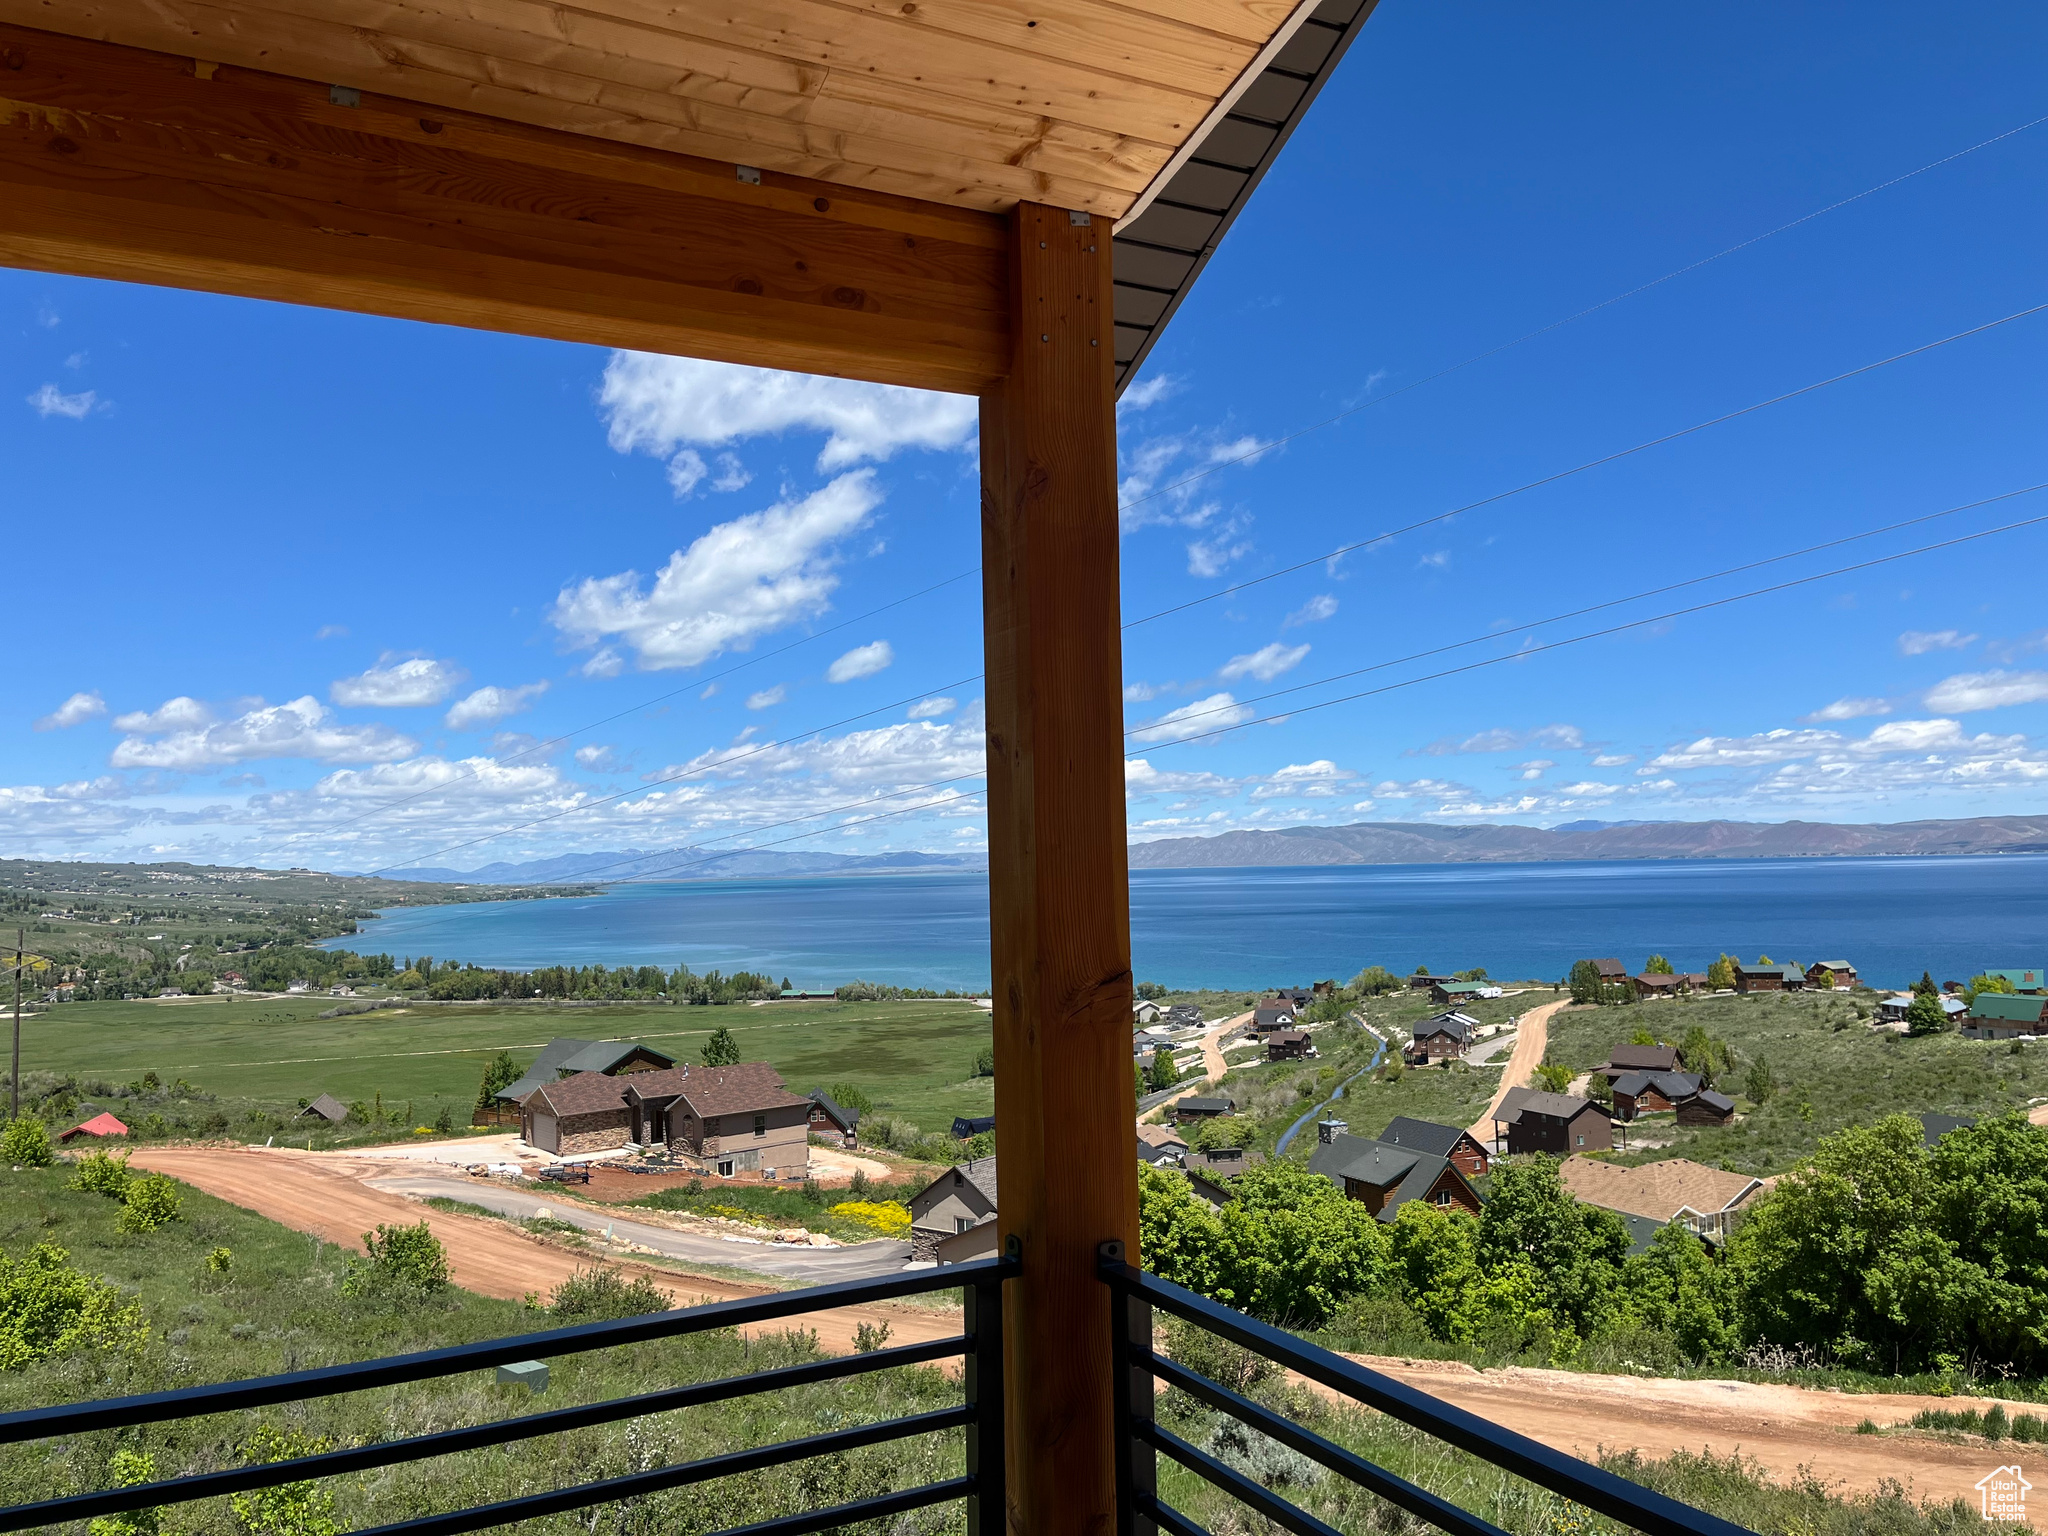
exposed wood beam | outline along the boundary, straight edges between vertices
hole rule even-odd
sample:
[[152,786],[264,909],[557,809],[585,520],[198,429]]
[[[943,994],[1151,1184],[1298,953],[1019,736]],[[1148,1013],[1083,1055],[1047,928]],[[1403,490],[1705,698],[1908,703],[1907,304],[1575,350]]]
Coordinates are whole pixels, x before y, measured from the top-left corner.
[[1109,1299],[1094,1271],[1097,1244],[1115,1238],[1137,1253],[1136,1161],[1129,1040],[1132,991],[1123,755],[1109,223],[1028,202],[1014,211],[1012,359],[1004,379],[982,396],[981,427],[989,830],[1001,1232],[1021,1238],[1024,1269],[1006,1304],[1009,1532],[1107,1532],[1115,1519]]
[[1007,230],[999,216],[773,174],[745,184],[733,166],[366,94],[355,104],[325,85],[17,27],[0,26],[0,263],[960,392],[977,392],[1008,367]]

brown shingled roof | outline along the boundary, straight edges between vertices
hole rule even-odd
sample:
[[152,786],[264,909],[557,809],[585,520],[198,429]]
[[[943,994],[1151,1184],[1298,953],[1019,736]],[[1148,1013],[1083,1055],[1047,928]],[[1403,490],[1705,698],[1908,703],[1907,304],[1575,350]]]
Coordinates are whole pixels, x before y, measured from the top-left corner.
[[771,1109],[810,1106],[811,1100],[790,1091],[778,1073],[766,1063],[756,1062],[720,1067],[686,1066],[659,1071],[635,1073],[616,1082],[633,1090],[641,1099],[680,1097],[699,1118],[755,1113]]
[[1728,1172],[1685,1159],[1673,1159],[1627,1168],[1575,1155],[1559,1165],[1560,1178],[1566,1189],[1583,1202],[1668,1223],[1684,1207],[1710,1217],[1760,1192],[1763,1182],[1751,1176]]
[[539,1100],[558,1117],[626,1110],[624,1091],[628,1081],[594,1071],[587,1071],[538,1088],[528,1096],[529,1101]]

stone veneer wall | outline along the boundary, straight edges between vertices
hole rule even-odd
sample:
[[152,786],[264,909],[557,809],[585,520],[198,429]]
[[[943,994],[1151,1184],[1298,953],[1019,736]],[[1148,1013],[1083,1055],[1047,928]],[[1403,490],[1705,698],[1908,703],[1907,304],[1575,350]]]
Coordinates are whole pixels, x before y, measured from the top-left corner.
[[562,1117],[558,1120],[559,1134],[559,1156],[577,1155],[619,1148],[626,1145],[629,1133],[628,1114],[622,1109]]

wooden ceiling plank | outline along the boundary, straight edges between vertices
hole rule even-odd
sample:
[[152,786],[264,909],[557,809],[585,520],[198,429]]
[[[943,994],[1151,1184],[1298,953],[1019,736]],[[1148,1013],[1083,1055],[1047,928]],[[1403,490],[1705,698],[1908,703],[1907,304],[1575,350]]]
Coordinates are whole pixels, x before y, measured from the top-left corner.
[[[1209,30],[1163,15],[1143,14],[1092,0],[913,0],[815,0],[872,15],[903,27],[1000,46],[1033,61],[1055,59],[1093,71],[1112,70],[1118,75],[1147,80],[1211,100],[1229,86],[1264,41]],[[622,0],[584,0],[614,8]]]
[[[1009,239],[1003,222],[984,213],[865,189],[766,172],[759,186],[737,181],[732,162],[687,156],[435,106],[431,119],[417,115],[419,104],[366,93],[355,108],[336,105],[322,86],[223,64],[217,80],[237,87],[236,106],[164,92],[156,55],[136,50],[104,51],[61,35],[0,27],[0,49],[18,66],[13,74],[0,74],[0,87],[27,91],[41,107],[135,115],[196,131],[290,132],[292,122],[304,122],[362,139],[437,147],[543,169],[607,178],[626,184],[792,213],[829,212],[833,219],[906,235],[1000,250]],[[245,117],[245,131],[232,127]]]
[[[179,0],[187,31],[129,6],[98,4],[92,21],[115,42],[212,56],[258,70],[288,60],[293,74],[496,116],[624,137],[634,142],[783,169],[794,174],[994,209],[1026,196],[1113,215],[1147,177],[1127,168],[1131,141],[1100,139],[1068,125],[1037,120],[1039,138],[1019,140],[970,122],[948,123],[939,145],[888,138],[889,115],[840,101],[770,103],[822,119],[805,121],[554,71],[522,61],[264,11]],[[988,152],[1020,153],[1021,166],[978,157],[962,148],[977,139]],[[0,21],[34,5],[34,0],[0,0]],[[1028,121],[1018,113],[1009,119],[1014,133]]]
[[1103,10],[1121,10],[1147,20],[1164,16],[1191,27],[1197,27],[1251,43],[1255,50],[1266,42],[1294,10],[1293,0],[1122,0],[1101,0]]
[[[924,240],[827,217],[648,189],[632,179],[537,169],[436,144],[423,146],[277,112],[278,98],[319,88],[271,77],[266,91],[239,84],[240,70],[198,81],[183,59],[9,29],[0,39],[0,87],[10,95],[0,125],[0,262],[317,305],[955,390],[979,388],[1007,357],[1005,255],[989,245]],[[116,110],[81,112],[52,98],[91,89],[94,79],[117,82]],[[150,96],[180,104],[152,119],[135,107]],[[620,161],[637,171],[638,153],[619,150]],[[823,289],[818,266],[842,283]]]

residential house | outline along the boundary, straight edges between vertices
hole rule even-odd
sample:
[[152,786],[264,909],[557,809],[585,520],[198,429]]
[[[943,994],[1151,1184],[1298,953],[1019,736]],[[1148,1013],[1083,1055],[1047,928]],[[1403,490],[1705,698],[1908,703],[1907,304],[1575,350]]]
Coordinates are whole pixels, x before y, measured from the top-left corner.
[[956,1117],[951,1126],[951,1133],[954,1139],[964,1141],[976,1136],[994,1132],[997,1123],[994,1115],[986,1117]]
[[328,990],[328,996],[344,998],[352,998],[357,995],[355,989],[345,984],[338,983],[331,986]]
[[1431,1000],[1441,1006],[1450,1006],[1462,1002],[1473,1001],[1489,995],[1500,996],[1500,989],[1491,987],[1485,982],[1452,980],[1433,983],[1430,989]]
[[1706,973],[1678,973],[1683,990],[1692,993],[1703,993],[1711,990]]
[[543,1048],[521,1078],[495,1095],[500,1104],[517,1105],[538,1088],[587,1071],[611,1076],[642,1071],[664,1070],[676,1066],[676,1057],[642,1043],[617,1041],[592,1041],[568,1037],[555,1037]]
[[77,1125],[58,1134],[56,1141],[67,1143],[81,1136],[95,1137],[124,1136],[129,1134],[130,1128],[110,1112],[99,1112]]
[[1763,964],[1749,965],[1737,962],[1736,967],[1735,990],[1739,993],[1803,990],[1806,983],[1806,972],[1796,965]]
[[1470,1047],[1480,1026],[1477,1020],[1456,1011],[1447,1011],[1413,1025],[1413,1039],[1404,1055],[1411,1064],[1426,1064],[1430,1062],[1462,1057]]
[[[1904,1025],[1908,1008],[1915,999],[1911,992],[1880,1000],[1875,1009],[1877,1022],[1881,1024]],[[1958,996],[1940,996],[1939,1001],[1950,1023],[1958,1023],[1969,1010],[1969,1004]]]
[[1263,1034],[1274,1030],[1292,1028],[1296,1021],[1296,1009],[1290,1000],[1268,1000],[1257,1005],[1254,1012],[1253,1027],[1254,1032]]
[[1195,1197],[1210,1207],[1211,1211],[1218,1211],[1236,1198],[1233,1192],[1225,1185],[1202,1173],[1190,1170],[1185,1176]]
[[1218,1181],[1243,1174],[1251,1167],[1264,1161],[1263,1154],[1239,1148],[1219,1148],[1189,1152],[1184,1159],[1184,1167],[1191,1175],[1200,1174]]
[[1700,1075],[1676,1071],[1663,1072],[1636,1071],[1624,1074],[1612,1082],[1614,1117],[1625,1122],[1632,1121],[1642,1114],[1672,1111],[1679,1101],[1696,1095],[1704,1084]]
[[1618,958],[1609,957],[1593,959],[1592,963],[1595,967],[1602,984],[1620,984],[1628,980],[1628,971]]
[[1988,976],[2007,980],[2018,994],[2040,994],[2048,991],[2048,972],[2039,967],[1993,969],[1985,972]]
[[1922,1113],[1918,1117],[1923,1127],[1924,1144],[1931,1149],[1951,1130],[1973,1128],[1977,1123],[1974,1118]]
[[1961,1032],[1966,1038],[2007,1040],[2030,1036],[2048,1035],[2048,997],[2040,996],[1979,992],[1961,1019]]
[[630,1112],[623,1084],[617,1079],[594,1070],[537,1086],[520,1102],[521,1138],[534,1148],[563,1157],[623,1149],[632,1137]]
[[1485,1177],[1491,1168],[1488,1151],[1464,1129],[1402,1116],[1392,1120],[1377,1140],[1385,1143],[1448,1159],[1467,1179]]
[[940,1238],[934,1250],[937,1264],[944,1265],[995,1257],[1000,1250],[1000,1234],[996,1222],[988,1221],[977,1225],[967,1231]]
[[1382,1223],[1394,1220],[1401,1206],[1415,1199],[1443,1208],[1460,1207],[1477,1215],[1483,1203],[1464,1175],[1448,1157],[1378,1141],[1341,1135],[1327,1145],[1319,1145],[1310,1158],[1310,1169],[1331,1179],[1351,1199],[1360,1200]]
[[1155,1024],[1161,1019],[1163,1011],[1157,1003],[1150,1000],[1138,1000],[1133,1007],[1133,1023],[1140,1027]]
[[1610,1113],[1598,1104],[1585,1099],[1524,1088],[1510,1089],[1493,1112],[1497,1135],[1509,1154],[1540,1152],[1565,1155],[1613,1148]]
[[300,977],[289,982],[286,989],[287,994],[303,994],[310,991],[310,982]]
[[[943,1173],[910,1199],[912,1262],[940,1262],[939,1247],[946,1239],[969,1233],[986,1224],[993,1233],[997,1212],[997,1158],[992,1157],[968,1161]],[[956,1248],[952,1258],[962,1257]]]
[[239,989],[245,987],[246,983],[243,974],[238,971],[230,970],[221,974],[218,979],[218,983],[224,987]]
[[1303,1059],[1315,1054],[1308,1033],[1297,1029],[1284,1029],[1271,1032],[1266,1038],[1268,1061],[1296,1060]]
[[1210,1119],[1235,1113],[1234,1100],[1228,1097],[1194,1096],[1180,1099],[1173,1107],[1176,1124]]
[[348,1107],[329,1094],[322,1093],[313,1099],[292,1118],[297,1119],[311,1114],[334,1124],[345,1122],[350,1112]]
[[1639,1002],[1659,998],[1673,998],[1688,990],[1683,977],[1673,974],[1646,972],[1630,978],[1630,983]]
[[1154,1167],[1180,1167],[1189,1152],[1189,1142],[1170,1127],[1156,1124],[1142,1124],[1137,1127],[1137,1154],[1140,1161]]
[[1646,1219],[1660,1225],[1681,1222],[1706,1240],[1725,1243],[1737,1223],[1767,1186],[1762,1179],[1710,1167],[1688,1159],[1671,1159],[1634,1167],[1623,1167],[1575,1154],[1560,1164],[1559,1176],[1566,1189],[1578,1200],[1625,1215]]
[[721,1177],[757,1172],[767,1179],[800,1179],[808,1175],[810,1118],[817,1101],[791,1091],[777,1072],[764,1062],[718,1066],[691,1065],[610,1077],[592,1072],[540,1090],[527,1101],[537,1110],[570,1084],[594,1080],[611,1083],[627,1108],[629,1139],[638,1146],[664,1144],[672,1155],[696,1162]]
[[1427,990],[1441,982],[1449,982],[1458,979],[1453,976],[1439,976],[1423,971],[1417,971],[1408,978],[1407,985],[1410,990]]
[[1668,1045],[1643,1045],[1627,1044],[1611,1047],[1607,1062],[1593,1069],[1608,1079],[1610,1085],[1621,1077],[1633,1072],[1670,1072],[1678,1070],[1680,1066],[1678,1048]]
[[1187,1030],[1199,1030],[1204,1027],[1205,1022],[1198,1007],[1192,1004],[1175,1004],[1168,1008],[1164,1022],[1173,1028]]
[[810,1133],[849,1150],[859,1147],[858,1130],[861,1111],[839,1105],[824,1089],[813,1089],[809,1096],[812,1106],[808,1117]]
[[1808,986],[1819,986],[1822,971],[1830,974],[1833,979],[1832,985],[1834,990],[1854,990],[1858,980],[1857,973],[1852,965],[1845,960],[1825,960],[1816,962],[1805,969],[1805,979]]
[[1312,984],[1311,991],[1314,997],[1333,996],[1338,990],[1338,982],[1334,979],[1318,980]]
[[1702,1087],[1698,1092],[1674,1102],[1677,1123],[1682,1126],[1723,1126],[1732,1123],[1735,1113],[1734,1100],[1713,1089]]
[[1313,1004],[1315,993],[1313,988],[1296,987],[1276,989],[1276,997],[1291,1004],[1297,1013],[1305,1010]]

